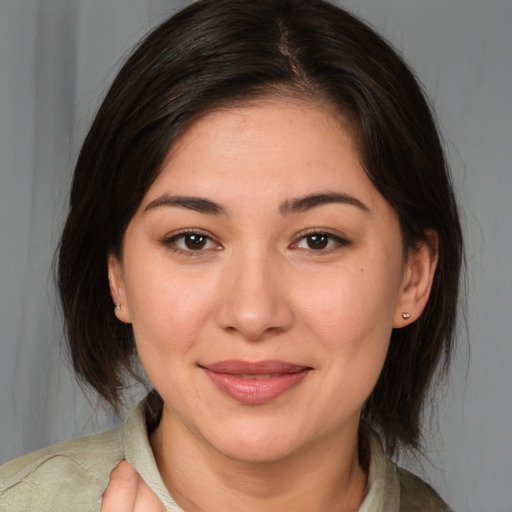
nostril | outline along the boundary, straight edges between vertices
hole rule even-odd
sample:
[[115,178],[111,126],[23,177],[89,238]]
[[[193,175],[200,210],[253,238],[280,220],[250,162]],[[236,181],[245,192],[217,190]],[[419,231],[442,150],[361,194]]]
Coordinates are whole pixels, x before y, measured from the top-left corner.
[[288,300],[288,289],[284,286],[280,286],[282,274],[277,274],[277,268],[269,259],[267,254],[259,253],[256,257],[253,250],[246,257],[241,253],[237,254],[237,258],[231,262],[231,266],[225,268],[225,273],[222,280],[223,286],[222,292],[218,299],[216,312],[218,325],[228,333],[237,333],[242,337],[251,341],[258,341],[271,335],[274,336],[289,329],[293,319],[293,315]]
[[242,337],[250,341],[257,341],[268,338],[270,336],[275,336],[287,331],[290,327],[293,320],[293,316],[290,310],[283,305],[279,306],[262,309],[258,311],[245,312],[240,308],[230,308],[224,307],[219,316],[219,326],[226,332],[232,334],[238,333]]

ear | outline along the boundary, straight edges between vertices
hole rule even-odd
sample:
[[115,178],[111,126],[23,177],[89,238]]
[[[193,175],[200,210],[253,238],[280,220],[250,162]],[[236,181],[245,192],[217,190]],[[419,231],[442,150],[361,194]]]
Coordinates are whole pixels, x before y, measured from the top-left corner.
[[418,242],[414,247],[410,249],[404,272],[400,294],[396,305],[393,324],[393,327],[398,328],[403,327],[413,322],[418,319],[426,305],[429,297],[438,260],[438,235],[436,231],[431,230],[426,233],[425,240]]
[[124,279],[123,267],[121,262],[118,257],[114,256],[113,254],[109,254],[108,259],[108,277],[111,296],[114,303],[115,304],[114,313],[119,320],[125,323],[130,323],[131,321],[126,299],[126,293]]

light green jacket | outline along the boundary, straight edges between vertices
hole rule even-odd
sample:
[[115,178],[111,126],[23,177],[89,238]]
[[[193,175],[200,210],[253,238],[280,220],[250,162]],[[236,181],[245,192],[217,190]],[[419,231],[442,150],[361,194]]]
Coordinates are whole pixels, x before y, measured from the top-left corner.
[[[102,496],[108,484],[111,471],[121,460],[126,459],[138,472],[163,503],[167,511],[183,512],[170,495],[160,476],[149,443],[144,421],[144,402],[140,402],[130,414],[124,425],[103,433],[63,442],[18,458],[0,467],[0,512],[100,512]],[[449,512],[450,510],[430,487],[412,474],[398,467],[385,457],[379,441],[375,436],[371,441],[371,449],[368,488],[359,512]]]

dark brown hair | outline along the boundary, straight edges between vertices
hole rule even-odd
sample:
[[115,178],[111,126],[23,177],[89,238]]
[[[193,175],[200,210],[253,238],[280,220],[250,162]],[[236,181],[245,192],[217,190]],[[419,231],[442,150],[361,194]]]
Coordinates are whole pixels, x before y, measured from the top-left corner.
[[76,373],[114,407],[120,404],[126,376],[132,371],[136,357],[132,329],[115,318],[107,278],[107,254],[119,254],[127,226],[155,178],[171,146],[191,123],[206,113],[227,105],[240,104],[269,95],[292,95],[326,104],[350,120],[364,167],[374,185],[398,213],[406,249],[427,238],[428,229],[437,231],[439,238],[439,260],[429,301],[423,314],[415,323],[393,331],[384,369],[363,410],[363,418],[380,433],[390,454],[399,446],[417,448],[421,434],[421,414],[435,370],[447,366],[453,343],[462,253],[462,234],[446,162],[433,117],[418,82],[399,56],[381,37],[351,14],[321,0],[200,0],[178,13],[149,34],[123,66],[103,102],[84,143],[75,170],[68,217],[61,240],[58,267],[58,280],[71,354]]

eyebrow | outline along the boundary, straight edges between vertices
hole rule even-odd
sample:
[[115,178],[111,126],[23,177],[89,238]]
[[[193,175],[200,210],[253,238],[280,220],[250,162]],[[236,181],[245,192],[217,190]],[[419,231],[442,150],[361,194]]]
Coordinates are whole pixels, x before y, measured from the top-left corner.
[[211,200],[205,198],[189,196],[172,196],[165,194],[154,200],[145,207],[144,212],[163,206],[172,207],[179,207],[196,211],[201,213],[217,215],[225,215],[225,209],[217,203]]
[[[304,212],[308,210],[329,204],[343,204],[357,207],[367,213],[371,213],[371,209],[358,199],[345,193],[329,192],[312,194],[283,202],[279,208],[281,215],[286,216],[290,214]],[[226,215],[226,211],[223,206],[209,199],[192,196],[173,196],[165,194],[150,202],[145,208],[144,212],[163,206],[184,208],[206,214],[221,215]]]
[[282,215],[285,216],[289,214],[298,213],[329,204],[344,204],[354,206],[367,213],[372,213],[370,208],[358,199],[350,195],[344,193],[330,192],[323,193],[317,193],[283,202],[279,208]]

